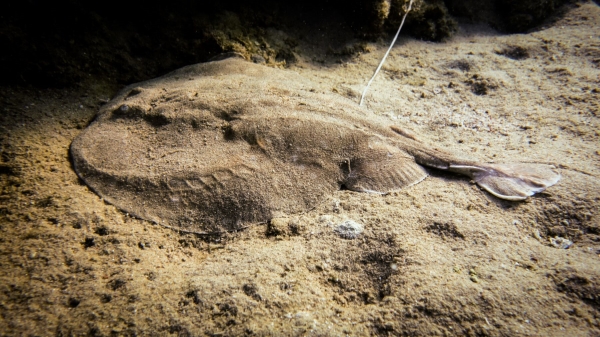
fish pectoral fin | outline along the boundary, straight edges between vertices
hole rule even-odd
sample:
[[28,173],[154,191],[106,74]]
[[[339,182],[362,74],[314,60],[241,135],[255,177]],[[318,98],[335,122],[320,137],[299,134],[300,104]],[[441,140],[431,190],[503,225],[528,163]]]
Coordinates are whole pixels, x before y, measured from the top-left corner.
[[532,195],[543,191],[547,188],[557,183],[561,178],[560,174],[553,171],[554,166],[541,164],[526,164],[517,163],[513,164],[486,164],[464,165],[450,165],[449,170],[468,175],[473,178],[476,183],[490,193],[499,198],[514,201],[523,200]]
[[387,152],[389,151],[381,152],[376,151],[369,153],[363,157],[357,158],[350,162],[350,169],[345,179],[344,184],[348,189],[361,192],[379,193],[383,194],[398,190],[418,183],[427,177],[427,173],[424,168],[416,163],[413,158],[401,151]]

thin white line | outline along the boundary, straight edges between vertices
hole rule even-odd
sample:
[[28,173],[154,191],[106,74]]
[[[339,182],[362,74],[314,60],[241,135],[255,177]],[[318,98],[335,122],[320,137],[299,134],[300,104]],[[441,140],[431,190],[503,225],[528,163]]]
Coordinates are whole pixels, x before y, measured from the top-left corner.
[[410,0],[410,2],[407,10],[405,14],[404,15],[398,30],[391,44],[380,63],[371,79],[369,81],[362,94],[359,106],[362,106],[364,99],[365,96],[368,89],[376,76],[380,70],[387,57],[396,41],[398,37],[404,23],[407,15],[411,9],[413,1],[414,0]]

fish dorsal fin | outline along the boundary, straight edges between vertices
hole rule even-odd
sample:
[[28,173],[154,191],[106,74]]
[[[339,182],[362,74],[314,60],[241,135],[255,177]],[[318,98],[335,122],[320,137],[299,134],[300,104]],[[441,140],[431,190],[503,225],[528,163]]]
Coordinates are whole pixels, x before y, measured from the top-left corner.
[[427,177],[427,173],[424,168],[417,164],[412,156],[396,148],[383,143],[370,143],[367,149],[363,150],[358,157],[350,160],[346,173],[347,174],[344,184],[348,189],[361,192],[379,193],[384,194],[413,185],[421,181]]
[[513,164],[492,164],[456,165],[451,165],[449,170],[470,175],[475,181],[480,186],[495,196],[502,199],[515,201],[519,200],[523,200],[532,195],[538,193],[555,184],[560,180],[561,176],[552,170],[553,166],[540,164],[515,163]]

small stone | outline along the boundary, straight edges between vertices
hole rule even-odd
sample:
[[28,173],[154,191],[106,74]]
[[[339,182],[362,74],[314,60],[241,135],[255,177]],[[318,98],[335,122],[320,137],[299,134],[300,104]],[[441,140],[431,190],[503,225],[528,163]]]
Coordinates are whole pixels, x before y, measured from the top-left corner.
[[346,220],[334,227],[334,231],[341,237],[347,239],[354,239],[358,237],[364,230],[364,226],[363,225],[352,220]]
[[336,199],[336,200],[333,201],[332,207],[332,211],[335,213],[339,213],[340,211],[340,201]]
[[556,236],[558,237],[550,238],[550,244],[554,247],[560,249],[566,249],[570,248],[573,244],[573,242],[572,241],[562,237]]
[[269,221],[269,222],[267,226],[267,233],[266,231],[267,236],[286,236],[290,234],[289,231],[289,226],[290,220],[287,218],[274,218]]
[[470,269],[469,272],[470,280],[475,283],[479,283],[479,278],[476,271],[474,269]]

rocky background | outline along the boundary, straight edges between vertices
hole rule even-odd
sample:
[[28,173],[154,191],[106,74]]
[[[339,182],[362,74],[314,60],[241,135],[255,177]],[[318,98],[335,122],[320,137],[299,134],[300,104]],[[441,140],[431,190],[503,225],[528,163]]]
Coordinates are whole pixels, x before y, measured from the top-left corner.
[[[360,44],[352,47],[339,47],[356,40],[369,41],[387,37],[396,31],[407,0],[332,0],[291,2],[269,1],[231,1],[203,2],[187,0],[176,0],[164,2],[129,1],[91,1],[85,2],[70,0],[49,1],[30,0],[4,4],[0,16],[0,43],[5,51],[0,56],[0,84],[9,85],[14,84],[56,87],[72,86],[91,77],[99,77],[111,83],[122,85],[155,77],[182,66],[205,61],[224,52],[234,51],[260,62],[281,65],[293,63],[297,57],[299,40],[319,40],[319,32],[335,33],[339,46],[330,51],[332,55],[350,55],[363,51]],[[508,33],[522,33],[540,26],[546,19],[551,18],[566,0],[445,0],[416,0],[403,32],[423,40],[440,41],[450,38],[456,31],[458,21],[487,23],[495,28]]]

